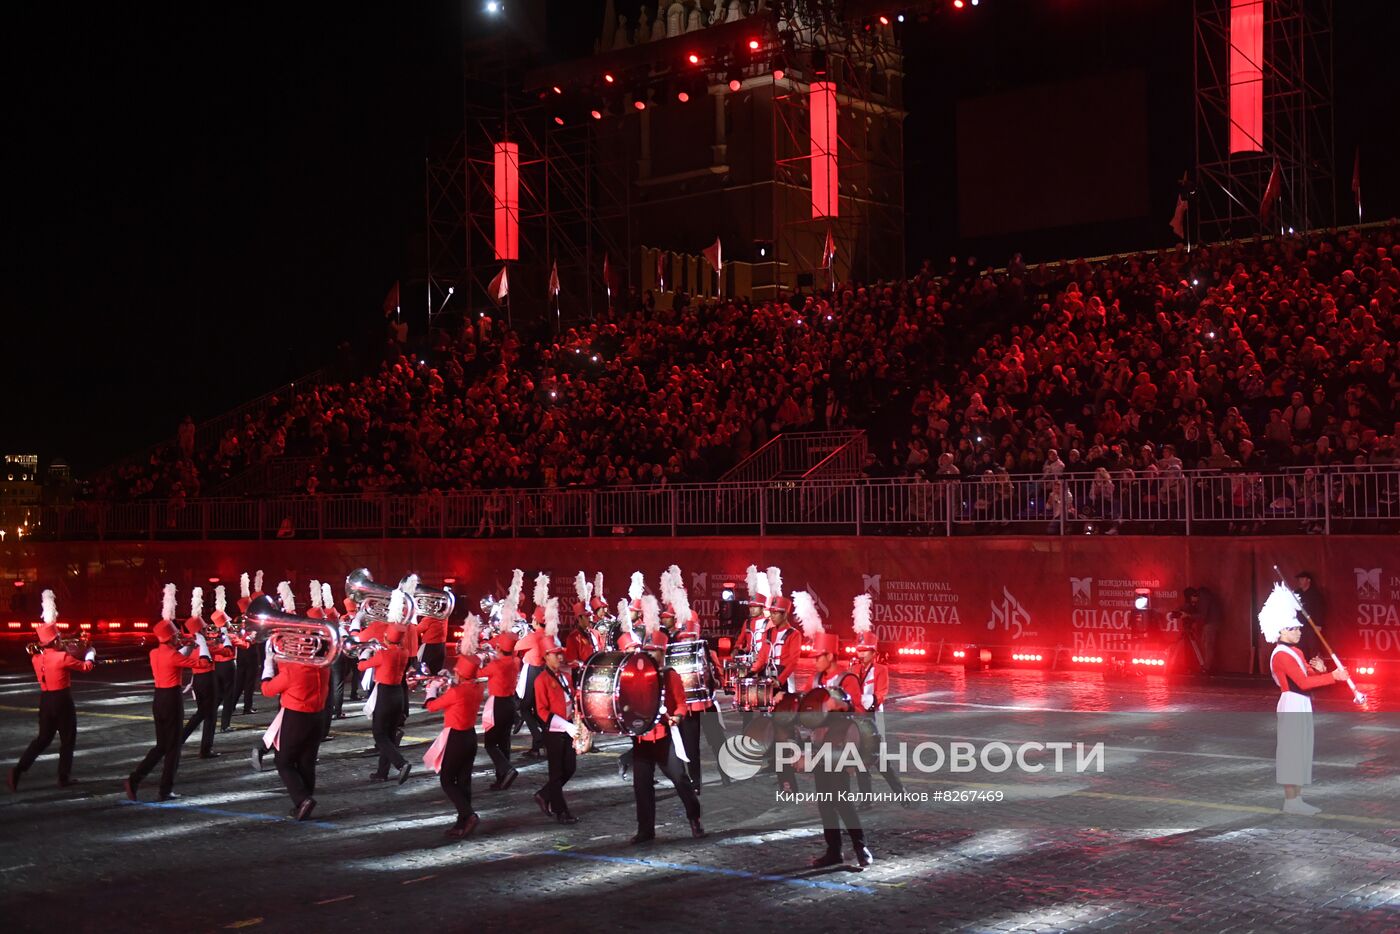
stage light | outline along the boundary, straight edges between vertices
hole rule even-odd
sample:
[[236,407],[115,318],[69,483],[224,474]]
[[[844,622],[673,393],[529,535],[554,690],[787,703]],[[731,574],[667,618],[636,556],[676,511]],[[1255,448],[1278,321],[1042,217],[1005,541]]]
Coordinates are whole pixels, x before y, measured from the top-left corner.
[[17,621],[10,621],[8,624],[8,628],[13,629],[18,629],[22,628],[22,624]]
[[686,103],[690,100],[690,96],[687,91],[682,90],[677,93],[677,100],[682,103]]
[[760,48],[760,44],[759,40],[755,39],[750,39],[748,42],[748,47],[750,51],[756,51]]
[[967,654],[965,650],[957,649],[952,652],[952,657],[956,659],[961,659],[965,658]]
[[1146,588],[1137,588],[1135,592],[1133,604],[1134,609],[1140,612],[1145,611],[1149,608],[1150,600],[1150,591]]
[[591,117],[596,120],[601,120],[603,114],[597,109],[592,109],[590,112]]
[[972,6],[977,6],[979,2],[979,0],[970,0]]
[[640,98],[633,100],[632,105],[636,110],[641,111],[646,110],[646,102]]
[[693,65],[699,64],[701,58],[695,53],[690,53],[687,57],[688,62]]
[[953,4],[954,8],[960,10],[964,8],[964,0],[953,0]]
[[785,76],[785,72],[782,68],[778,68],[773,71],[773,76],[776,81],[782,81]]
[[901,24],[905,22],[905,16],[903,13],[899,13],[896,18],[897,22]]
[[888,17],[884,15],[882,15],[877,18],[882,26],[890,26],[890,21]]
[[563,92],[560,86],[555,85],[551,87],[553,91],[556,95],[562,95]]
[[484,6],[484,11],[490,15],[495,15],[501,13],[501,3],[496,0],[487,0]]
[[565,124],[564,118],[561,116],[555,116],[554,121],[557,125],[562,126]]
[[611,84],[615,82],[615,77],[610,73],[604,73],[603,77],[605,82]]
[[1216,335],[1214,331],[1210,331],[1206,336],[1210,339],[1215,339]]
[[220,577],[208,577],[208,583],[217,585],[220,581]]
[[742,85],[738,79],[731,79],[728,83],[729,90],[732,92],[736,92],[740,90]]

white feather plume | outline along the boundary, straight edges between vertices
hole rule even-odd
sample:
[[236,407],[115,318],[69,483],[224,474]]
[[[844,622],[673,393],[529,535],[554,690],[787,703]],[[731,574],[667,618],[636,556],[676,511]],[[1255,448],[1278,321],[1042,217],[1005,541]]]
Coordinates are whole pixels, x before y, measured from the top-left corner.
[[769,597],[783,596],[781,569],[775,566],[769,566],[766,572],[769,588]]
[[655,596],[645,594],[641,599],[642,619],[646,633],[650,636],[655,634],[659,630],[660,624],[660,611],[659,604]]
[[604,592],[604,579],[603,572],[599,571],[595,574],[593,589],[593,595],[605,603],[606,599]]
[[191,590],[191,602],[190,613],[191,617],[201,617],[203,613],[203,587],[197,586]]
[[168,621],[173,621],[176,610],[176,586],[172,583],[167,583],[163,589],[161,619]]
[[587,609],[590,601],[591,593],[591,588],[587,581],[586,573],[580,570],[575,577],[575,589],[577,601]]
[[1274,643],[1278,641],[1281,630],[1299,625],[1297,614],[1300,606],[1294,593],[1284,584],[1276,583],[1258,615],[1261,633],[1267,642]]
[[771,589],[767,577],[762,572],[758,572],[755,568],[753,584],[749,591],[751,596],[756,594],[765,597],[771,596]]
[[542,571],[537,574],[535,579],[533,593],[533,602],[536,607],[544,607],[549,599],[550,583],[550,578],[548,574]]
[[545,632],[547,636],[552,637],[557,636],[560,621],[559,617],[558,600],[552,597],[547,599],[543,604],[545,611]]
[[664,606],[670,605],[672,592],[675,586],[675,582],[670,567],[661,572],[658,581],[658,595],[660,604]]
[[628,596],[629,600],[636,600],[642,597],[644,590],[644,580],[642,572],[638,571],[634,571],[631,576],[628,591]]
[[57,617],[56,600],[54,591],[46,589],[41,593],[41,617],[43,621],[48,624],[56,623]]
[[509,587],[506,599],[518,608],[521,598],[523,590],[523,583],[524,573],[522,569],[517,568],[513,570],[511,583]]
[[751,564],[746,569],[746,574],[745,585],[746,589],[751,596],[759,592],[759,584],[760,576],[756,565]]
[[626,632],[632,632],[632,625],[629,601],[625,598],[619,598],[617,609],[618,618],[621,631]]
[[310,607],[318,609],[322,608],[322,592],[320,580],[312,579],[309,584]]
[[261,569],[255,572],[253,590],[256,592],[263,593],[264,574]]
[[407,598],[402,590],[396,589],[390,595],[389,604],[387,612],[388,622],[393,623],[401,623],[405,617],[405,613],[407,605]]
[[823,622],[812,595],[805,591],[795,591],[792,595],[794,607],[794,613],[802,627],[805,639],[811,640],[824,631]]
[[250,598],[251,594],[250,585],[250,577],[247,572],[243,572],[240,577],[240,594],[241,598]]
[[224,585],[220,584],[215,589],[214,605],[217,612],[224,613],[227,607],[226,594],[226,589]]
[[479,647],[479,635],[481,627],[481,619],[474,613],[468,613],[464,624],[462,638],[459,644],[459,653],[465,655],[475,654]]
[[858,636],[867,633],[872,630],[872,596],[868,593],[864,593],[855,597],[853,601],[853,630]]
[[323,608],[330,609],[335,606],[330,583],[323,582],[321,586],[322,594],[322,604]]
[[403,590],[405,594],[410,596],[414,595],[420,582],[420,577],[416,574],[409,574],[402,582],[399,589]]
[[293,592],[289,581],[282,581],[277,586],[277,592],[279,596],[283,612],[290,614],[294,614],[296,610]]
[[676,616],[677,625],[683,627],[689,622],[691,614],[691,608],[688,597],[688,593],[678,576],[672,575],[673,584],[671,592],[671,600],[670,604]]

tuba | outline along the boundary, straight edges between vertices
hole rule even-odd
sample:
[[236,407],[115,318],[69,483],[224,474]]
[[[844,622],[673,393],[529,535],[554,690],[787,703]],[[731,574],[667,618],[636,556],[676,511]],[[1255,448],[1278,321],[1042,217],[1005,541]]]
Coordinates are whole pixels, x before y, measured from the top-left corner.
[[[374,581],[368,569],[360,568],[350,573],[346,578],[345,587],[347,596],[357,604],[367,620],[387,623],[390,597],[395,589]],[[405,602],[405,618],[396,624],[408,626],[416,622],[418,612],[416,600],[409,596]]]
[[[427,586],[419,582],[411,596],[418,616],[445,620],[449,619],[454,608],[456,597],[450,587],[445,586],[441,589]],[[405,581],[400,583],[399,589],[404,589]]]
[[336,659],[340,646],[338,631],[328,623],[283,612],[270,596],[264,595],[252,601],[246,615],[245,627],[256,639],[265,639],[268,653],[278,662],[297,663],[317,667],[327,667]]

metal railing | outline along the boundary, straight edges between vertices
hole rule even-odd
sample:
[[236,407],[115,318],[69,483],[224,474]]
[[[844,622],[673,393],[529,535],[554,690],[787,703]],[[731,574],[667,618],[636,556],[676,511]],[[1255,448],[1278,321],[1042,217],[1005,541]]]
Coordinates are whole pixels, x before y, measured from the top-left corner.
[[1400,532],[1400,468],[1380,467],[1279,472],[1205,471],[1115,475],[1107,480],[1084,474],[1059,477],[989,475],[973,478],[807,481],[791,480],[596,489],[528,489],[413,495],[273,496],[43,507],[31,537],[42,540],[345,539],[396,537],[451,538],[571,538],[600,536],[837,535],[1051,535],[1096,534],[1203,535],[1242,534],[1371,534]]
[[863,430],[850,429],[819,432],[784,432],[774,437],[722,476],[721,483],[744,483],[765,481],[783,476],[801,477],[837,452],[864,438]]

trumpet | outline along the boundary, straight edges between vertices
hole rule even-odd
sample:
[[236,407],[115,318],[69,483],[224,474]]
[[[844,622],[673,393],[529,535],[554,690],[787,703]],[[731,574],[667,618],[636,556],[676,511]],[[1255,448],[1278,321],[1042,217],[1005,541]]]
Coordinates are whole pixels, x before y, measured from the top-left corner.
[[[390,622],[388,613],[390,598],[395,589],[374,581],[370,572],[364,567],[350,573],[346,578],[345,587],[347,596],[356,603],[367,619],[378,622]],[[406,599],[405,619],[395,622],[400,625],[409,626],[416,622],[418,611],[416,599]]]
[[28,656],[35,656],[39,654],[47,647],[51,646],[59,649],[77,658],[82,658],[91,646],[91,636],[85,632],[75,639],[57,639],[53,642],[46,645],[36,642],[26,644],[25,649]]
[[282,612],[271,597],[265,595],[254,600],[248,608],[246,625],[256,638],[265,639],[268,653],[278,662],[298,663],[318,667],[330,666],[340,651],[340,638],[336,628],[324,622]]
[[[456,596],[449,586],[439,589],[427,586],[419,582],[411,596],[418,616],[447,620],[455,607]],[[400,582],[399,589],[404,589],[405,581]]]
[[364,642],[346,639],[341,642],[340,652],[350,658],[357,661],[384,647],[377,639]]

